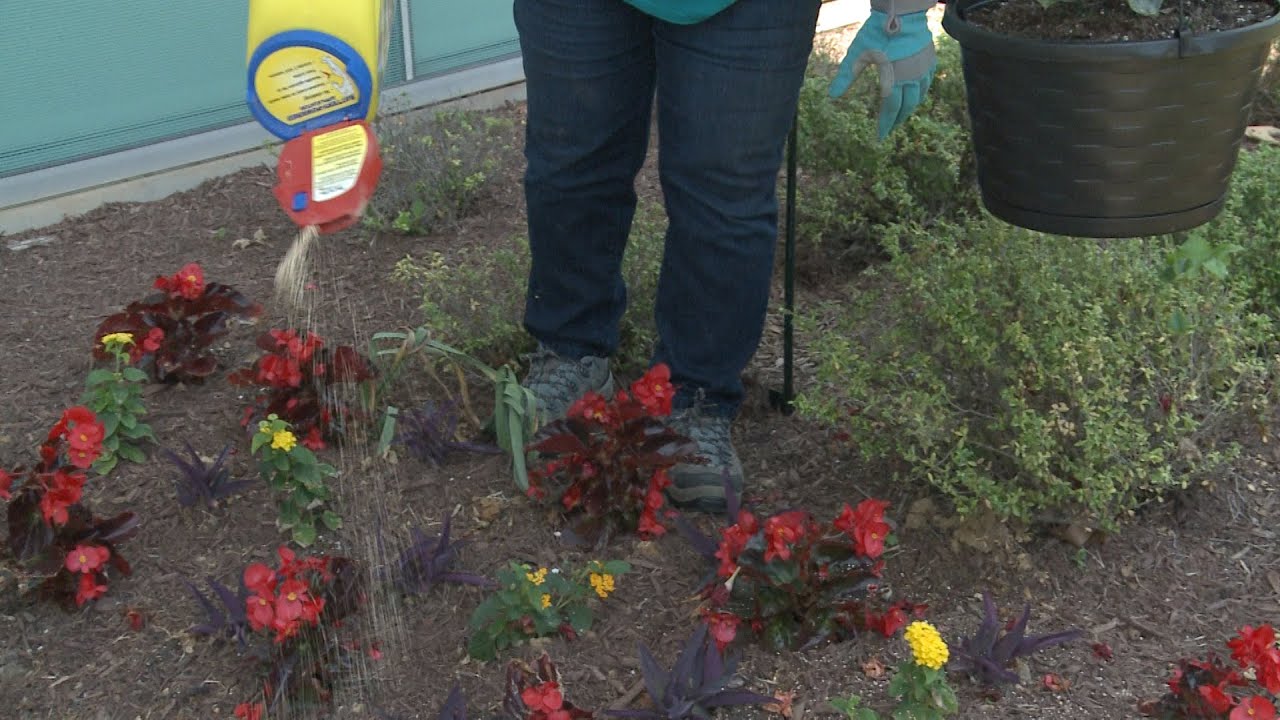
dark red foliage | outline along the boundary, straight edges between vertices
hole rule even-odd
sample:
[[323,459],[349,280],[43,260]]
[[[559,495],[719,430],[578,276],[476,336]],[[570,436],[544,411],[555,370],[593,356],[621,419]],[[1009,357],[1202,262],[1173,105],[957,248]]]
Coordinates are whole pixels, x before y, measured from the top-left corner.
[[726,621],[732,615],[775,650],[805,648],[826,642],[844,640],[865,629],[888,634],[899,629],[909,615],[919,615],[926,608],[903,600],[883,611],[875,610],[883,580],[883,537],[872,542],[872,535],[887,536],[889,527],[883,514],[887,504],[877,500],[865,500],[856,509],[845,506],[844,511],[832,522],[820,523],[807,511],[789,510],[760,520],[749,511],[739,510],[736,523],[723,529],[714,557],[717,562],[716,576],[702,591],[710,611],[704,616],[712,623],[718,645],[731,641],[739,624]]
[[869,630],[877,632],[887,638],[892,636],[905,627],[912,618],[921,619],[929,607],[925,604],[918,604],[902,599],[894,603],[883,612],[876,612],[870,609],[865,610],[865,627]]
[[1180,659],[1172,677],[1168,681],[1169,693],[1149,711],[1162,718],[1224,718],[1234,703],[1231,693],[1233,688],[1245,687],[1250,683],[1215,654],[1210,653],[1205,660]]
[[1203,660],[1184,658],[1179,660],[1173,675],[1167,682],[1169,690],[1161,699],[1140,704],[1142,714],[1169,720],[1180,720],[1184,718],[1205,718],[1222,719],[1253,718],[1267,720],[1275,717],[1274,699],[1280,691],[1280,650],[1276,645],[1276,635],[1271,625],[1265,624],[1258,627],[1246,625],[1227,644],[1236,665],[1231,665],[1212,651]]
[[558,490],[557,500],[570,519],[572,532],[584,541],[602,546],[618,531],[637,532],[642,538],[651,538],[667,532],[659,517],[665,501],[663,490],[671,483],[666,471],[680,463],[704,463],[696,443],[667,426],[663,418],[670,412],[672,391],[666,366],[658,365],[632,384],[630,393],[622,390],[611,400],[590,392],[570,406],[567,417],[543,427],[530,443],[530,450],[553,459],[530,472],[529,496],[543,498],[553,482]]
[[7,472],[0,471],[0,496],[9,500],[7,511],[8,535],[5,547],[12,558],[27,571],[45,575],[38,592],[70,610],[79,607],[105,594],[108,572],[129,576],[131,567],[115,546],[134,536],[138,525],[137,517],[129,511],[110,518],[96,517],[81,501],[86,478],[83,469],[89,466],[101,452],[102,426],[88,409],[77,406],[67,410],[51,430],[39,450],[40,462],[29,469],[17,468]]
[[329,350],[319,335],[305,331],[273,329],[259,336],[256,345],[266,353],[249,366],[229,375],[229,381],[235,385],[260,388],[254,407],[247,409],[241,422],[245,426],[274,414],[291,424],[301,443],[313,450],[323,449],[326,442],[336,439],[345,423],[360,418],[359,404],[348,403],[336,389],[338,384],[366,382],[377,376],[370,362],[352,346],[344,345]]
[[[285,546],[278,547],[276,567],[253,562],[243,571],[239,593],[209,578],[208,582],[222,606],[200,593],[192,583],[187,583],[210,620],[190,630],[196,634],[234,639],[260,661],[266,676],[262,706],[273,710],[286,697],[296,704],[327,704],[331,699],[339,670],[353,661],[349,654],[360,644],[343,641],[338,634],[345,620],[361,607],[365,600],[359,567],[348,558],[329,556],[299,556]],[[255,635],[264,639],[261,644],[248,645]],[[247,708],[255,706],[253,699],[242,705]]]
[[200,266],[192,264],[170,277],[158,277],[155,286],[159,291],[131,304],[122,311],[103,319],[94,336],[94,356],[102,361],[110,358],[101,344],[102,336],[124,331],[133,335],[134,343],[130,348],[134,364],[145,371],[158,383],[199,382],[216,371],[218,362],[211,349],[215,342],[230,332],[229,324],[233,319],[248,320],[260,316],[262,308],[231,287],[217,283],[205,284]]

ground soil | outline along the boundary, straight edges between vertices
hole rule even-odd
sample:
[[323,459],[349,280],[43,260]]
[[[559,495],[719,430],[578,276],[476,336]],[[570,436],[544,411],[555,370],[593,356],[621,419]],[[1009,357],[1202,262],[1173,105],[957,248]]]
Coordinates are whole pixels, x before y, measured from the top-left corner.
[[1185,13],[1186,27],[1198,34],[1219,32],[1253,25],[1275,15],[1278,9],[1274,2],[1263,0],[1193,0],[1180,4],[1175,0],[1166,0],[1159,14],[1152,16],[1140,15],[1131,10],[1126,0],[1064,0],[1046,8],[1037,0],[996,0],[965,10],[965,18],[975,25],[1004,34],[1041,39],[1103,42],[1163,39],[1175,37]]
[[[958,678],[963,718],[1134,718],[1138,701],[1159,696],[1173,660],[1217,647],[1241,624],[1280,620],[1280,547],[1276,543],[1279,443],[1261,430],[1234,439],[1246,446],[1242,459],[1210,484],[1141,511],[1118,536],[1080,548],[1041,530],[1013,530],[978,516],[960,523],[924,488],[892,481],[894,467],[871,463],[827,428],[770,410],[766,392],[780,383],[780,315],[774,310],[760,351],[748,372],[753,396],[735,430],[754,502],[763,511],[801,505],[824,517],[867,496],[889,499],[902,544],[887,557],[892,592],[930,606],[929,615],[952,642],[978,625],[980,592],[990,590],[1008,613],[1029,602],[1034,633],[1082,627],[1085,639],[1031,659],[1021,670],[1028,680],[996,697]],[[111,205],[59,224],[0,241],[0,367],[8,400],[0,411],[0,468],[28,462],[45,430],[79,394],[90,363],[88,344],[100,319],[146,292],[155,276],[198,260],[210,280],[227,283],[269,305],[258,327],[238,327],[218,350],[223,369],[202,386],[153,387],[146,402],[162,448],[188,441],[209,456],[232,442],[236,475],[253,472],[239,420],[246,399],[224,376],[254,357],[253,338],[262,328],[288,322],[271,300],[273,272],[294,232],[271,196],[272,172],[258,167],[152,203]],[[92,609],[72,615],[18,594],[14,576],[0,576],[0,716],[22,720],[230,719],[232,708],[260,687],[255,668],[229,645],[192,638],[186,630],[201,617],[182,580],[214,577],[231,584],[248,562],[269,559],[281,540],[269,491],[260,485],[214,510],[184,510],[176,504],[170,467],[155,452],[152,460],[90,482],[85,499],[101,514],[132,508],[144,519],[140,534],[122,548],[136,569]],[[367,459],[360,441],[324,452],[342,470],[339,492],[346,528],[323,536],[318,549],[376,563],[375,536],[395,551],[413,525],[432,533],[450,513],[456,534],[469,540],[461,566],[489,574],[513,558],[559,567],[590,557],[559,543],[556,519],[518,493],[499,457],[460,454],[438,468],[401,454],[395,463]],[[324,718],[434,718],[455,681],[469,698],[472,718],[492,715],[501,702],[505,663],[478,663],[465,659],[466,621],[483,594],[476,589],[449,587],[409,600],[378,589],[364,621],[351,625],[353,640],[378,643],[383,657],[357,664]],[[643,641],[667,664],[690,630],[701,565],[675,533],[653,543],[619,539],[606,554],[634,564],[590,633],[573,642],[554,640],[503,655],[529,660],[545,648],[560,665],[569,697],[582,707],[641,706],[636,644]],[[482,214],[430,237],[340,235],[324,239],[315,276],[313,327],[334,343],[417,323],[413,290],[387,282],[392,265],[405,254],[503,242],[523,230],[518,160],[513,159]],[[772,654],[748,645],[739,675],[747,688],[792,696],[790,720],[835,716],[827,700],[855,693],[885,711],[888,676],[875,673],[876,661],[892,667],[904,656],[901,644],[870,638],[799,653]],[[434,384],[409,381],[393,398],[403,408],[441,397]],[[643,195],[657,197],[653,158],[638,183]],[[800,306],[832,294],[821,286],[800,287]],[[812,368],[799,337],[801,387]],[[132,609],[147,621],[133,631],[125,616]],[[1106,643],[1114,659],[1095,655],[1092,643]],[[1045,689],[1044,675],[1057,676],[1057,691]],[[763,718],[757,709],[727,715]]]

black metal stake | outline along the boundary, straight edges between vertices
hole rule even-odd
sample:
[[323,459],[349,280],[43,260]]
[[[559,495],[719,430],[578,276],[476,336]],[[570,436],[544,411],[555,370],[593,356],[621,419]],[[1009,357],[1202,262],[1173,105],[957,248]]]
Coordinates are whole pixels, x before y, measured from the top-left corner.
[[787,182],[786,186],[784,248],[784,307],[783,330],[783,387],[780,394],[773,394],[774,405],[785,415],[793,413],[794,387],[794,284],[795,266],[798,147],[798,132],[799,114],[798,109],[787,142],[786,172]]

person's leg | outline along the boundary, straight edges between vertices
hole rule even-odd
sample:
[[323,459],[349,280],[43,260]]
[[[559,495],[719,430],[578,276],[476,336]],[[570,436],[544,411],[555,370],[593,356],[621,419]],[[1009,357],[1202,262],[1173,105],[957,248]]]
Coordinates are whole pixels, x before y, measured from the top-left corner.
[[660,24],[657,31],[659,150],[662,186],[670,222],[655,311],[660,339],[655,358],[668,364],[680,389],[676,405],[687,407],[701,390],[708,413],[735,415],[743,395],[740,374],[758,347],[767,306],[778,224],[777,177],[814,36],[819,0],[742,0],[703,24],[688,26]]
[[714,422],[692,426],[702,447],[714,449],[710,466],[681,466],[672,495],[677,501],[714,510],[723,505],[720,475],[727,469],[740,484],[741,470],[728,438],[728,424],[742,402],[741,373],[758,347],[767,308],[778,222],[777,177],[814,36],[820,0],[742,0],[704,23],[688,26],[660,23],[656,26],[657,92],[660,173],[670,223],[656,302],[656,320],[660,339],[654,361],[668,363],[678,389],[676,407],[698,406],[698,415]]
[[626,294],[620,268],[636,204],[634,181],[646,154],[651,117],[654,77],[652,19],[619,0],[515,0],[514,8],[527,82],[526,193],[532,261],[524,325],[537,340],[565,357],[608,356],[617,348],[619,322],[625,308]]
[[634,181],[646,155],[653,102],[654,70],[652,19],[618,0],[514,0],[514,14],[519,33],[527,84],[526,176],[525,187],[532,263],[528,284],[524,326],[539,343],[524,384],[538,398],[540,419],[545,422],[563,416],[572,402],[589,390],[611,395],[614,388],[607,360],[618,344],[619,323],[626,306],[626,291],[620,268],[636,205]]

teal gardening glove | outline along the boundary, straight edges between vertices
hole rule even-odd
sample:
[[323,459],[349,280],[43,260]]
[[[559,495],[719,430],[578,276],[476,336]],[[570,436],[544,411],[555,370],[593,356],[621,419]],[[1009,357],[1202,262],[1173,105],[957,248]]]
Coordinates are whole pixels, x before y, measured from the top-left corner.
[[937,67],[937,60],[932,34],[927,23],[926,12],[938,0],[872,0],[870,16],[855,36],[829,89],[830,96],[834,98],[844,95],[857,77],[869,64],[877,66],[881,95],[881,107],[878,124],[879,138],[883,139],[909,117],[927,93]]

